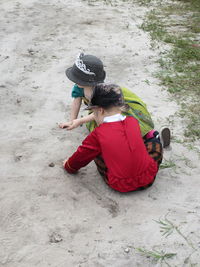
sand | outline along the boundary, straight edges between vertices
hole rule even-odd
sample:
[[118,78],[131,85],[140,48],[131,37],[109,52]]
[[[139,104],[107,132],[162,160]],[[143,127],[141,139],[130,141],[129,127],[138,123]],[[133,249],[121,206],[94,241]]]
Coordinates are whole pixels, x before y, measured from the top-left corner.
[[[183,139],[183,122],[176,114],[178,107],[176,103],[159,85],[159,81],[153,76],[158,67],[156,61],[159,51],[151,49],[151,39],[139,28],[147,8],[117,0],[114,5],[105,5],[104,1],[34,0],[0,0],[0,117],[1,121],[0,158],[1,166],[0,193],[0,266],[11,267],[53,266],[64,267],[79,266],[83,267],[110,266],[118,267],[133,266],[161,266],[161,262],[157,263],[139,253],[136,248],[155,249],[178,254],[167,262],[175,266],[190,266],[195,263],[200,266],[199,254],[200,196],[199,192],[200,180],[200,167],[198,155],[194,150],[190,150],[174,139]],[[62,160],[71,155],[86,135],[87,131],[85,126],[69,131],[58,128],[58,123],[68,120],[71,101],[71,89],[73,84],[66,78],[64,72],[67,67],[71,66],[77,54],[82,51],[98,56],[103,60],[107,74],[107,81],[117,83],[128,88],[137,94],[146,102],[154,120],[157,129],[171,122],[173,137],[171,148],[165,151],[164,164],[171,160],[175,167],[161,169],[153,186],[145,191],[122,194],[113,191],[103,182],[93,163],[84,168],[76,175],[69,175],[62,169]],[[163,237],[158,224],[155,220],[164,219],[166,215],[169,220],[174,223],[189,240],[185,240],[176,230],[167,237]],[[187,258],[192,253],[191,258]]]

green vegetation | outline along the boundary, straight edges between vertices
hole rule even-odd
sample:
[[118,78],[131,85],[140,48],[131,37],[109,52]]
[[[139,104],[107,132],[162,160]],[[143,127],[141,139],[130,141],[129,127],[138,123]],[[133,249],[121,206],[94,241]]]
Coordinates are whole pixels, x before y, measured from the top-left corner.
[[137,248],[137,249],[140,253],[148,258],[150,258],[157,263],[163,264],[161,263],[163,262],[169,266],[170,266],[166,261],[166,260],[171,258],[175,256],[177,254],[175,253],[166,253],[163,251],[152,250],[148,250],[140,248]]
[[[183,263],[179,262],[181,267],[182,266],[198,266],[193,262],[192,255],[193,255],[199,251],[198,244],[192,242],[188,235],[185,235],[180,229],[180,225],[177,225],[172,221],[167,218],[168,215],[169,214],[165,215],[163,219],[159,219],[159,220],[154,222],[159,223],[160,229],[160,231],[165,238],[168,238],[170,235],[175,234],[180,237],[181,237],[185,244],[180,243],[179,242],[180,246],[177,246],[178,242],[176,244],[175,249],[181,249],[184,244],[187,254],[184,256],[186,257],[182,259]],[[161,248],[166,245],[164,241],[164,245],[160,244],[156,246],[160,250],[156,249],[148,250],[144,248],[136,248],[139,253],[143,256],[147,257],[153,264],[153,262],[161,264],[158,266],[177,266],[172,263],[173,261],[174,256],[178,257],[179,256],[179,252],[180,251],[167,253]],[[170,261],[171,259],[171,263],[174,265],[170,265]],[[172,251],[174,247],[171,247]],[[186,224],[186,222],[183,223]]]
[[171,168],[175,168],[176,166],[176,164],[171,160],[166,160],[160,165],[160,169]]
[[174,2],[162,3],[162,7],[159,1],[142,1],[146,4],[151,3],[155,7],[148,12],[145,20],[141,27],[144,30],[149,32],[154,43],[154,48],[160,45],[161,42],[168,47],[160,53],[160,58],[158,61],[162,69],[157,73],[157,77],[161,80],[161,85],[165,86],[168,90],[177,100],[180,105],[180,111],[179,116],[185,119],[186,125],[184,136],[190,140],[196,140],[200,138],[200,121],[199,117],[200,111],[200,32],[200,0],[181,0]]
[[165,216],[165,219],[161,220],[160,218],[158,221],[156,221],[160,226],[161,231],[163,236],[167,237],[173,233],[175,231],[186,241],[188,245],[192,247],[194,250],[194,245],[189,240],[180,230],[178,226],[177,226]]

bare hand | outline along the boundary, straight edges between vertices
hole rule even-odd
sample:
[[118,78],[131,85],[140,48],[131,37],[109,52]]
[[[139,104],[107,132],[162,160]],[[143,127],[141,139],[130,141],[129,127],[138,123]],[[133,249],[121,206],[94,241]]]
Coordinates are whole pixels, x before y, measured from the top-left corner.
[[63,162],[63,167],[65,167],[65,165],[67,161],[67,160],[66,158]]
[[75,128],[76,128],[81,125],[81,123],[80,119],[76,119],[70,122],[64,123],[62,123],[58,126],[61,128],[67,128],[67,130],[71,130]]
[[72,126],[72,120],[71,122],[61,123],[60,122],[59,127],[63,129],[66,128],[68,128],[71,124]]

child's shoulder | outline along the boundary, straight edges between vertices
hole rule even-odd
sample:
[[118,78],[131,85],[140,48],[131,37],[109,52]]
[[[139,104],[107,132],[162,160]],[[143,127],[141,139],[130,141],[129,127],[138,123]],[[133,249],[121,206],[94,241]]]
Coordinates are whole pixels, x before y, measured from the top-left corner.
[[138,120],[132,116],[126,116],[125,122],[126,120],[127,123],[131,123],[132,124],[133,123],[138,124]]
[[124,96],[129,97],[140,98],[138,96],[129,89],[125,87],[121,87],[122,92]]
[[134,103],[139,104],[145,107],[146,105],[141,99],[140,97],[139,97],[134,93],[130,90],[125,87],[121,87],[123,96],[125,101],[125,102],[130,103]]
[[79,86],[75,84],[72,89],[72,97],[75,98],[80,97],[84,97],[84,92],[83,88],[80,88]]

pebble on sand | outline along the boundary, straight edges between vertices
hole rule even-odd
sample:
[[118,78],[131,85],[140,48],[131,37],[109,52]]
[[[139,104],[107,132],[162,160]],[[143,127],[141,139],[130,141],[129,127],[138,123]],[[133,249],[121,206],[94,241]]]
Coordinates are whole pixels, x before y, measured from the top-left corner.
[[55,165],[52,161],[49,165],[49,167],[54,167]]

